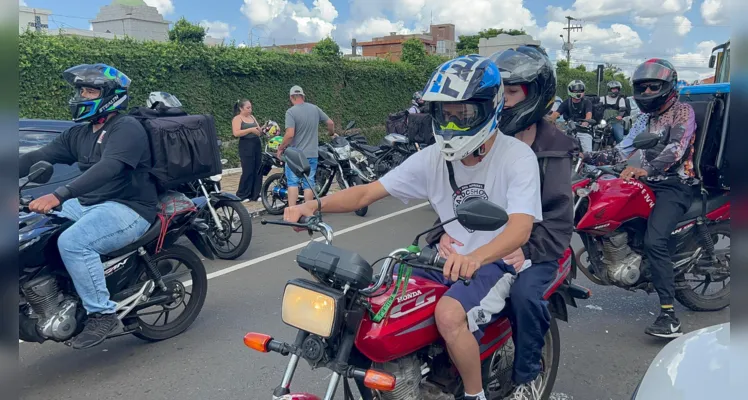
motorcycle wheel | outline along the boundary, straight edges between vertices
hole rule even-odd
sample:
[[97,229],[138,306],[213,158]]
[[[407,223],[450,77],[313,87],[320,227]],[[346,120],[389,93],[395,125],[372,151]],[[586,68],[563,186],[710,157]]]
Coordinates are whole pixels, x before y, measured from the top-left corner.
[[[138,311],[133,317],[137,319],[138,327],[133,335],[138,338],[148,341],[161,341],[178,335],[185,331],[194,321],[201,310],[207,295],[207,275],[204,265],[194,252],[182,245],[174,245],[151,257],[152,261],[162,273],[162,277],[167,287],[179,296],[173,302]],[[186,287],[179,278],[186,274],[173,271],[183,265],[187,267],[192,284]],[[184,304],[184,311],[173,320],[169,320],[170,313],[180,308]],[[143,317],[156,317],[153,323],[144,322]],[[154,308],[161,308],[160,312],[148,312]],[[164,325],[156,326],[163,316]],[[161,292],[156,290],[153,295],[157,295]],[[144,274],[143,279],[147,279]]]
[[589,256],[587,252],[586,248],[582,247],[574,252],[575,260],[579,270],[592,282],[598,285],[606,286],[606,284],[588,270],[589,260]]
[[[220,232],[215,225],[210,215],[206,215],[206,220],[210,222],[210,226],[209,239],[212,243],[219,258],[229,260],[235,259],[245,253],[249,246],[252,238],[252,227],[251,218],[248,211],[240,202],[232,201],[225,202],[221,201],[215,205],[216,212],[221,220],[221,223],[224,229],[229,228],[228,231]],[[236,234],[241,235],[236,246],[232,240]]]
[[[726,267],[728,273],[726,277],[718,277],[719,280],[712,280],[711,276],[703,275],[703,282],[694,287],[679,289],[675,291],[675,298],[684,306],[694,311],[715,311],[720,310],[730,305],[730,286],[729,282],[730,252],[729,247],[725,250],[716,248],[719,241],[720,236],[725,237],[730,241],[730,228],[729,221],[709,226],[709,231],[713,239],[715,246],[715,252],[719,263]],[[691,273],[679,276],[676,280],[676,285],[680,283],[699,282],[699,280],[694,279],[690,279],[685,275],[690,275],[699,278],[698,266],[693,268]],[[723,287],[713,294],[706,294],[706,289],[711,285],[715,283]],[[695,250],[699,244],[693,244],[691,247]],[[697,290],[703,288],[701,291]]]
[[287,199],[281,199],[273,193],[273,189],[277,186],[280,185],[287,188],[283,179],[285,173],[281,172],[270,175],[266,178],[261,187],[261,193],[262,203],[268,214],[275,215],[279,215],[283,214],[283,211],[288,204]]
[[[368,210],[368,206],[362,208],[355,211],[355,214],[358,216],[363,217],[367,214]],[[352,186],[362,185],[364,184],[360,177],[356,176],[352,178]]]

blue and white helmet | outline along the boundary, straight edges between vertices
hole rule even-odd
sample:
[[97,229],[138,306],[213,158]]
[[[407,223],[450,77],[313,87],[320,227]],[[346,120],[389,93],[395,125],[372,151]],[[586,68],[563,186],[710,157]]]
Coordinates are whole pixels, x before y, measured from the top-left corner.
[[467,55],[445,62],[433,73],[423,92],[423,100],[429,103],[429,112],[433,119],[433,127],[436,143],[447,161],[460,160],[475,152],[498,131],[497,127],[504,104],[504,88],[498,67],[490,59],[476,55]]

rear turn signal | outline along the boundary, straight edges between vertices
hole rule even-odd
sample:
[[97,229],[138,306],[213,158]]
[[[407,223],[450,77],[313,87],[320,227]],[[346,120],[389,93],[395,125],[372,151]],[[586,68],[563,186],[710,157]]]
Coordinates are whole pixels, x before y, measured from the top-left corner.
[[250,332],[244,336],[244,344],[249,348],[257,351],[266,353],[268,352],[267,345],[273,339],[268,335],[258,333]]
[[394,390],[396,383],[396,379],[393,375],[383,372],[369,369],[371,370],[367,370],[364,379],[364,385],[368,388],[376,390],[385,391],[390,391]]

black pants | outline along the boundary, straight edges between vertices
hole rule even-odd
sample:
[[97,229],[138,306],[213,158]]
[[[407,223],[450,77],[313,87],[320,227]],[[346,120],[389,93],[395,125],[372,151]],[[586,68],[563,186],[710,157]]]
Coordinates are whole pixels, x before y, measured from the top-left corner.
[[240,139],[239,144],[239,153],[242,169],[242,173],[239,186],[236,194],[239,198],[244,199],[256,200],[259,196],[262,182],[262,178],[260,175],[260,168],[262,159],[261,146],[261,142],[258,137],[254,136],[253,137]]
[[680,220],[690,207],[692,199],[692,187],[682,183],[677,177],[669,177],[667,180],[647,183],[654,192],[655,196],[655,205],[649,217],[644,238],[644,250],[652,276],[652,282],[658,294],[661,305],[672,305],[674,297],[674,272],[669,243],[671,234]]

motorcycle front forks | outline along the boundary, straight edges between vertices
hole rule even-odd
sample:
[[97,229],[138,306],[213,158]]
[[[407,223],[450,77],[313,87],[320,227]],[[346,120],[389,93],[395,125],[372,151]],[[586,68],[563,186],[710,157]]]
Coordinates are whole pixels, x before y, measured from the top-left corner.
[[206,204],[213,219],[219,231],[223,231],[224,229],[215,209],[212,205],[210,201],[210,197],[208,193],[202,180],[200,179],[198,183],[203,194],[206,198]]

